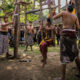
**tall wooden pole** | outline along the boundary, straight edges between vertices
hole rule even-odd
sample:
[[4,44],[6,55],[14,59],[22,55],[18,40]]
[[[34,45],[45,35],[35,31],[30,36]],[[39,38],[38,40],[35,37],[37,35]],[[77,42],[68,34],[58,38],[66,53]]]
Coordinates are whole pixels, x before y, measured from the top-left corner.
[[35,0],[33,0],[33,9],[35,9]]
[[[79,22],[80,25],[80,0],[75,0],[76,9]],[[79,44],[79,50],[80,48],[80,30],[79,33],[79,41],[78,46]]]
[[[43,18],[42,7],[42,0],[39,0],[40,6],[40,18],[42,29],[43,27]],[[43,40],[43,30],[41,33],[42,38]]]
[[[51,4],[48,4],[49,9],[50,17],[52,24],[53,27],[53,16],[52,11]],[[52,35],[51,33],[53,41],[53,46],[55,46],[55,35],[52,29]]]
[[19,11],[20,9],[20,5],[18,4],[16,4],[18,1],[19,0],[15,0],[15,8],[14,20],[15,22],[14,26],[15,30],[14,28],[15,31],[14,36],[14,58],[17,58],[18,54],[18,49],[19,39],[19,35],[18,37],[19,33],[20,21]]
[[68,4],[68,0],[66,0],[66,7]]
[[60,9],[61,3],[60,5],[61,1],[62,0],[58,0],[58,13],[60,13]]
[[27,16],[26,12],[27,8],[27,5],[25,5],[25,35],[26,47],[26,49],[28,44],[27,43],[27,30],[28,32],[27,27]]

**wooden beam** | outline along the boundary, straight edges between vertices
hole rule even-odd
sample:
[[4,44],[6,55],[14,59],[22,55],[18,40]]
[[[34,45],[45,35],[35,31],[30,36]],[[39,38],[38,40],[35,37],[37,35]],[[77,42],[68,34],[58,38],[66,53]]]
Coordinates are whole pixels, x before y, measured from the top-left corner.
[[0,16],[0,18],[4,18],[4,16]]
[[[32,10],[25,13],[28,14],[38,12],[40,11],[40,9],[34,9],[36,10]],[[59,6],[53,6],[51,9],[54,9],[58,7]],[[41,9],[44,10],[48,9],[50,8],[43,8],[45,9]]]
[[27,2],[19,1],[21,2],[16,2],[15,5],[17,4],[18,5],[28,5],[33,3],[31,2]]

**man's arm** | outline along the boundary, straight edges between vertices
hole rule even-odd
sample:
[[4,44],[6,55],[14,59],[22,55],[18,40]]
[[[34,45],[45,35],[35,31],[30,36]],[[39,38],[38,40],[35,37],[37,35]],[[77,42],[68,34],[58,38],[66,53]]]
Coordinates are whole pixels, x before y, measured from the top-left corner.
[[80,31],[80,27],[78,18],[76,18],[76,26]]
[[13,22],[9,22],[7,23],[1,24],[2,27],[9,26],[7,25],[13,24]]
[[54,20],[63,16],[64,12],[62,12],[58,14],[53,17]]

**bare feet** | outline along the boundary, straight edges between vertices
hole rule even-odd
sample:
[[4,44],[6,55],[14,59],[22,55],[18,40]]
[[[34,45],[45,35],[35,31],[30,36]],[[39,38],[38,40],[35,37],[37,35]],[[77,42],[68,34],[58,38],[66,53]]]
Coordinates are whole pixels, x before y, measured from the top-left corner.
[[42,68],[44,68],[47,63],[46,61],[43,61]]

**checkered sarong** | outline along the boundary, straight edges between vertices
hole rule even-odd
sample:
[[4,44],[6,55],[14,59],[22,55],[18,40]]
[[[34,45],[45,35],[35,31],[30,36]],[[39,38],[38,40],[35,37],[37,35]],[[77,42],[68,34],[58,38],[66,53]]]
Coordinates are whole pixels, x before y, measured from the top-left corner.
[[5,34],[0,33],[0,55],[4,54],[2,53],[7,53],[8,51],[8,34],[4,35]]

